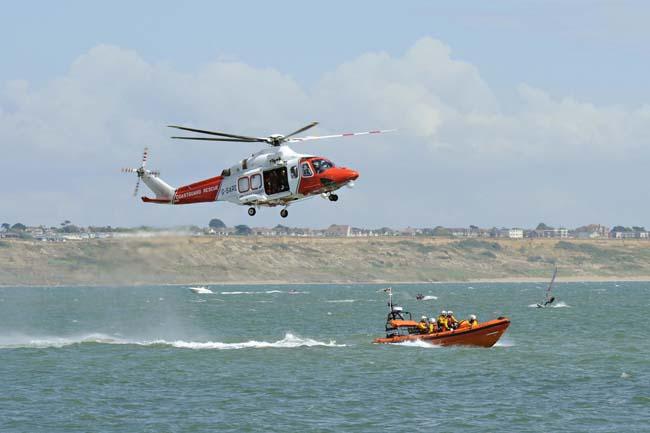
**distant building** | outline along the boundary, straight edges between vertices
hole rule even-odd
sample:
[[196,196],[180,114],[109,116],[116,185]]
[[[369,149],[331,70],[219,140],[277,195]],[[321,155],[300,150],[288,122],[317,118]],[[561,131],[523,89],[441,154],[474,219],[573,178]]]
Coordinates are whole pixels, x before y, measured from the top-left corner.
[[394,230],[388,227],[383,227],[373,231],[375,236],[396,236],[397,234]]
[[445,228],[450,232],[451,236],[458,237],[469,237],[470,230],[466,228],[453,228],[449,227],[451,228]]
[[569,237],[569,230],[565,228],[551,228],[553,229],[532,230],[528,231],[528,237],[537,238],[558,238],[565,239]]
[[523,237],[523,229],[517,228],[504,228],[498,231],[498,237],[514,239],[522,239]]
[[610,228],[599,224],[590,224],[588,225],[576,228],[574,232],[576,238],[583,239],[588,239],[609,238]]
[[228,236],[235,232],[233,228],[223,227],[216,228],[210,227],[207,231],[206,233],[210,235],[219,236]]
[[633,231],[618,231],[614,232],[611,232],[610,236],[614,239],[632,239],[637,238],[637,233]]

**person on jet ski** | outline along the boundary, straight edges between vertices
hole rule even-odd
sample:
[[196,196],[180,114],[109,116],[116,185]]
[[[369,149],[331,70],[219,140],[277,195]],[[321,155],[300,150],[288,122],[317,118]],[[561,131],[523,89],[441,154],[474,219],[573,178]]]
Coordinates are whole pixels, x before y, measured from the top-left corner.
[[447,327],[450,329],[455,329],[457,328],[459,323],[457,319],[453,316],[453,311],[449,310],[447,313],[446,317],[447,321]]
[[427,333],[428,329],[427,317],[423,315],[417,325],[417,328],[418,332],[423,334]]
[[442,310],[436,321],[438,329],[439,332],[448,330],[447,321],[447,311],[443,310]]

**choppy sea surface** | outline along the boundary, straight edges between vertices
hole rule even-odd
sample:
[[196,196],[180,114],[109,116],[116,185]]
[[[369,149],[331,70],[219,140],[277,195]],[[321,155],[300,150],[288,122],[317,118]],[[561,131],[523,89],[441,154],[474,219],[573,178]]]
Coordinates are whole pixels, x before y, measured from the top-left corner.
[[[424,344],[376,345],[370,341],[383,333],[387,297],[379,285],[209,286],[197,294],[182,286],[116,288],[112,287],[0,288],[0,432],[366,432],[389,431],[418,432],[443,431],[484,432],[577,432],[650,431],[650,344],[648,320],[650,309],[650,282],[559,283],[554,291],[558,299],[555,308],[533,308],[545,296],[543,284],[445,284],[393,285],[397,301],[419,318],[423,313],[433,317],[442,309],[452,309],[459,318],[475,312],[482,321],[506,314],[513,324],[495,348],[440,348]],[[422,301],[414,300],[417,292],[429,297]]]

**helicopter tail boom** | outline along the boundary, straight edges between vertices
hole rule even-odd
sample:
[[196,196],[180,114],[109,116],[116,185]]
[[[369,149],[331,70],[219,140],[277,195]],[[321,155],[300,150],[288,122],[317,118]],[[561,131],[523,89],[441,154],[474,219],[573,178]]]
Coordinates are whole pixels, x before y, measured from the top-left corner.
[[144,172],[140,178],[145,185],[153,192],[156,194],[156,199],[161,200],[160,202],[169,202],[174,192],[174,188],[165,182],[157,176],[152,175],[146,172]]
[[[204,202],[212,202],[217,200],[218,195],[223,178],[222,176],[217,176],[177,188],[169,194],[159,194],[146,180],[142,179],[156,194],[156,198],[142,197],[143,202],[147,203],[170,204],[178,205],[183,204],[188,204]],[[157,177],[156,180],[162,182]]]

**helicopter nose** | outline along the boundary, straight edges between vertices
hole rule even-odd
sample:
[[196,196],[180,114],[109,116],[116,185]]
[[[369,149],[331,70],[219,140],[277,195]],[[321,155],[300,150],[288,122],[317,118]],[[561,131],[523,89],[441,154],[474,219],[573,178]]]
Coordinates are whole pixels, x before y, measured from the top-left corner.
[[321,178],[321,182],[325,185],[334,184],[344,184],[355,180],[359,177],[359,173],[353,170],[347,168],[339,167],[335,167],[329,169],[325,172]]
[[339,170],[336,177],[337,177],[337,183],[344,183],[355,180],[359,177],[359,173],[357,171],[347,168],[343,168],[343,167],[339,169]]

